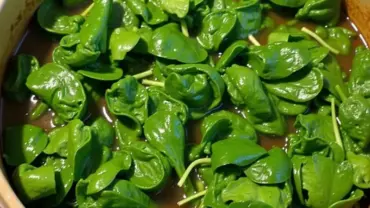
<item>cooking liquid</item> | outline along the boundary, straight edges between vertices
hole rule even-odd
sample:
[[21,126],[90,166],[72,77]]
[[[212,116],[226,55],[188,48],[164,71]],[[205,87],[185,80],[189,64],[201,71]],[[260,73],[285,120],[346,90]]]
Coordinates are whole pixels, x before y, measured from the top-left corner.
[[[25,35],[15,53],[18,54],[24,53],[34,55],[39,61],[41,65],[52,61],[52,53],[54,49],[58,44],[58,37],[52,35],[40,28],[35,18],[33,18]],[[25,124],[27,123],[38,126],[42,128],[47,132],[53,128],[52,118],[54,113],[50,110],[38,119],[33,121],[29,120],[29,116],[35,106],[39,102],[35,96],[32,96],[30,100],[23,103],[19,103],[4,99],[2,101],[2,120],[3,129],[9,126]],[[183,198],[183,193],[181,189],[176,186],[178,178],[174,175],[168,182],[166,187],[158,193],[151,193],[151,197],[163,208],[173,208],[178,207],[176,203]],[[353,39],[351,52],[348,56],[338,55],[337,59],[343,71],[348,75],[350,73],[355,47],[362,45],[366,45],[360,33],[358,36]],[[105,103],[104,96],[96,103],[90,103],[87,115],[87,119],[93,118],[99,116],[103,116],[110,122],[115,120],[114,116],[110,115]],[[259,139],[260,143],[265,149],[270,149],[274,146],[285,148],[287,144],[286,140],[286,136],[279,137],[263,135],[259,134]],[[201,140],[200,125],[202,121],[189,121],[186,127],[187,133],[188,143],[199,143]],[[280,14],[273,12],[269,12],[268,16],[273,19],[276,25],[283,24],[292,19],[289,15],[285,16],[280,15],[286,12],[279,12]],[[340,26],[358,32],[354,24],[343,14],[341,21]],[[256,36],[257,40],[262,44],[266,44],[268,35],[272,30],[266,29]],[[289,127],[287,134],[295,132],[294,123],[295,118],[291,117],[287,119]],[[315,24],[299,22],[294,25],[299,28],[304,27],[314,30]],[[224,103],[220,108],[238,112],[237,109],[229,103]],[[366,199],[361,203],[362,207],[366,207],[370,204]],[[12,171],[8,171],[10,175]],[[368,192],[366,196],[370,196]]]

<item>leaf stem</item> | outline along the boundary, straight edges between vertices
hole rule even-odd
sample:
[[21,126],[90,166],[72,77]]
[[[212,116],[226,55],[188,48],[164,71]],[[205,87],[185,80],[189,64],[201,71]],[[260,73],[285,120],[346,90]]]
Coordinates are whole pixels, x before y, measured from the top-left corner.
[[35,120],[39,118],[45,113],[48,111],[49,107],[47,104],[41,101],[40,100],[38,104],[37,102],[37,106],[32,110],[30,117],[30,120]]
[[332,121],[334,133],[335,135],[336,142],[343,150],[343,145],[340,134],[338,124],[336,119],[335,98],[332,98],[331,101],[331,107]]
[[152,75],[153,74],[153,70],[151,68],[150,70],[144,71],[144,72],[133,75],[134,78],[137,79],[141,79]]
[[146,79],[143,79],[142,82],[143,85],[156,86],[160,87],[164,87],[164,83],[162,82],[154,81]]
[[183,34],[187,37],[189,37],[188,27],[186,21],[183,19],[182,18],[180,22],[181,24],[181,29]]
[[197,166],[197,165],[204,164],[210,164],[211,162],[211,158],[201,158],[203,159],[199,159],[192,162],[188,167],[185,172],[182,176],[177,185],[180,187],[182,187],[189,175],[193,168]]
[[81,16],[85,16],[83,17],[87,16],[87,15],[93,7],[94,5],[94,3],[91,4],[91,5],[84,10],[81,14]]
[[249,35],[248,38],[251,43],[256,46],[261,46],[261,45],[258,41],[253,35]]
[[182,200],[177,203],[179,207],[180,206],[181,206],[193,200],[203,196],[207,193],[207,190],[203,190],[205,191],[198,192],[198,193],[186,198]]
[[336,84],[335,89],[337,92],[339,96],[342,101],[342,102],[348,99],[347,98],[347,97],[343,91],[338,84],[337,86]]
[[340,53],[339,51],[331,46],[326,42],[319,36],[314,32],[305,27],[304,27],[300,30],[303,32],[304,32],[312,37],[322,45],[327,48],[333,53],[337,55]]

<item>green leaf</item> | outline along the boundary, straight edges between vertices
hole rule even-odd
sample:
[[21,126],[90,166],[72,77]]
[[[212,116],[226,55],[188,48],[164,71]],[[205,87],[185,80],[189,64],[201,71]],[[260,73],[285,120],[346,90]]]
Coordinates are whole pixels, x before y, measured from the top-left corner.
[[362,189],[369,189],[370,187],[370,157],[367,155],[361,154],[357,155],[351,152],[347,152],[347,158],[348,160],[352,165],[354,171],[353,178],[353,184]]
[[188,14],[190,2],[189,0],[160,0],[162,9],[171,14],[176,14],[178,18],[183,18]]
[[79,120],[72,120],[68,125],[69,130],[68,149],[68,156],[67,161],[72,169],[74,181],[78,181],[80,178],[84,178],[92,172],[91,167],[92,163],[96,163],[101,161],[92,161],[92,155],[94,150],[92,134],[90,127],[86,126]]
[[327,28],[320,26],[318,26],[315,31],[316,35],[317,34],[326,42],[332,47],[336,49],[343,55],[348,55],[350,52],[352,44],[352,42],[351,38],[355,37],[356,33],[352,31],[342,27],[337,27]]
[[281,188],[277,186],[269,186],[259,185],[253,182],[248,178],[242,177],[237,180],[229,183],[227,187],[222,191],[222,198],[224,202],[249,202],[253,204],[255,203],[261,207],[288,208],[291,204],[292,200],[292,196],[291,189],[287,183]]
[[253,141],[257,143],[257,136],[255,131],[252,125],[245,119],[238,115],[231,112],[222,110],[205,117],[201,125],[201,131],[202,139],[200,144],[190,152],[190,160],[194,160],[199,157],[204,153],[211,154],[211,147],[212,143],[216,142],[222,139],[244,139]]
[[223,11],[218,11],[212,12],[205,16],[202,22],[201,28],[200,32],[197,37],[197,40],[201,46],[208,50],[212,50],[217,51],[220,45],[233,29],[235,25],[237,20],[237,16],[235,12],[225,10]]
[[28,124],[24,125],[5,128],[5,132],[3,144],[4,146],[4,158],[7,164],[13,166],[17,166],[23,163],[32,163],[39,154],[44,150],[47,145],[48,141],[48,137],[41,128],[31,125]]
[[11,60],[10,66],[11,68],[6,72],[3,87],[4,93],[6,98],[20,102],[22,102],[29,98],[30,94],[28,89],[25,84],[28,76],[31,72],[39,69],[39,63],[37,59],[33,56],[22,54],[16,56],[13,60]]
[[[181,33],[177,25],[173,23],[170,23],[165,25],[154,30],[153,34],[148,46],[151,54],[155,56],[172,60],[176,60],[183,63],[198,63],[204,61],[208,56],[207,51],[204,50],[196,41],[185,36]],[[181,51],[181,53],[178,52]]]
[[256,183],[261,184],[277,184],[286,182],[290,179],[292,170],[292,164],[289,157],[287,155],[282,149],[276,147],[268,151],[268,156],[267,156],[259,160],[247,168],[244,172],[249,179]]
[[85,92],[82,85],[78,79],[72,71],[68,67],[54,63],[50,63],[45,65],[38,70],[34,71],[29,75],[27,79],[26,86],[42,100],[49,105],[60,118],[64,121],[70,121],[74,119],[82,118],[86,112],[87,104]]
[[98,203],[104,208],[115,207],[126,207],[147,208],[156,208],[157,206],[147,195],[139,190],[136,186],[129,182],[124,180],[116,180],[112,185],[110,189],[103,191],[98,199]]
[[128,117],[123,117],[115,120],[114,125],[115,132],[118,140],[118,145],[121,149],[125,147],[132,142],[134,142],[140,140],[140,137],[142,133],[142,130],[140,122],[137,119]]
[[77,72],[82,75],[89,78],[96,80],[103,81],[115,81],[120,79],[123,75],[123,70],[112,64],[104,63],[98,60],[96,63],[87,65],[88,66],[82,67],[77,71]]
[[265,81],[264,84],[267,90],[271,93],[279,97],[295,102],[305,102],[315,99],[321,91],[324,85],[324,81],[322,73],[318,69],[314,68],[308,71],[306,70],[300,71],[289,76],[283,79],[272,81]]
[[181,65],[170,65],[166,67],[169,74],[165,81],[165,90],[170,96],[183,102],[188,106],[190,113],[192,119],[199,119],[211,110],[219,106],[222,100],[222,97],[225,90],[225,86],[220,74],[216,70],[209,66],[204,64],[185,64]]
[[309,38],[308,35],[295,27],[293,27],[285,25],[280,25],[272,32],[268,35],[268,42],[269,44],[277,42],[297,42]]
[[290,116],[294,116],[305,113],[309,108],[309,103],[298,103],[287,100],[280,98],[278,98],[276,103],[278,111],[282,114],[285,115]]
[[307,191],[307,199],[305,199],[305,205],[309,207],[315,208],[328,207],[333,204],[344,198],[348,194],[349,194],[353,185],[352,179],[353,175],[353,171],[350,163],[346,161],[340,163],[336,163],[330,159],[319,155],[314,155],[311,157],[307,158],[307,162],[302,166],[302,188]]
[[137,141],[139,142],[132,142],[129,146],[123,149],[130,152],[133,162],[133,166],[128,174],[128,178],[134,185],[142,190],[149,191],[156,191],[162,189],[169,179],[171,171],[171,167],[166,157],[161,153],[149,144],[145,142]]
[[361,50],[357,51],[352,63],[351,73],[348,84],[348,87],[350,94],[358,94],[362,95],[367,98],[369,98],[370,96],[370,64],[370,51],[366,49],[367,50]]
[[319,23],[329,26],[334,26],[339,22],[341,10],[341,1],[335,0],[307,0],[304,5],[297,13],[295,17],[299,19],[306,20],[312,20]]
[[229,67],[236,61],[237,57],[242,55],[246,56],[246,55],[248,48],[248,44],[247,42],[243,40],[238,40],[240,41],[236,41],[232,44],[223,52],[221,57],[220,58],[217,62],[216,67],[219,71],[220,72],[224,73],[226,69],[226,67]]
[[340,105],[339,110],[338,117],[341,122],[341,125],[344,131],[346,131],[356,144],[357,143],[362,149],[366,149],[370,143],[370,133],[369,131],[370,125],[368,121],[370,118],[370,101],[366,99],[359,95],[354,95],[346,100]]
[[228,139],[226,140],[222,140],[212,144],[212,157],[211,155],[212,163],[212,168],[214,171],[218,168],[228,165],[236,165],[240,167],[244,167],[251,164],[260,158],[267,153],[265,149],[260,146],[252,141],[248,140],[236,139]]
[[138,82],[134,77],[130,76],[126,76],[125,78],[120,80],[112,85],[111,88],[106,91],[105,97],[109,111],[115,115],[129,118],[131,117],[136,118],[142,125],[148,116],[148,100],[149,98],[148,93],[144,86],[138,83]]
[[131,166],[132,162],[132,159],[129,153],[125,152],[115,152],[115,154],[113,158],[100,166],[94,174],[88,175],[90,176],[86,179],[89,183],[87,187],[86,192],[87,195],[91,195],[99,192],[103,190],[109,186],[115,179],[120,172],[129,170]]
[[269,0],[273,3],[280,6],[293,8],[297,8],[301,7],[305,4],[307,0]]
[[51,195],[56,194],[56,188],[55,175],[53,167],[47,166],[37,168],[31,165],[27,164],[23,164],[18,166],[14,172],[12,178],[14,185],[16,191],[23,203],[27,204],[32,201],[47,197]]
[[116,28],[111,35],[110,39],[109,48],[111,51],[112,56],[111,54],[113,60],[117,61],[124,60],[126,56],[126,54],[134,48],[139,41],[140,39],[140,35],[133,31],[129,31],[124,28]]
[[135,14],[142,17],[142,18],[147,24],[152,25],[156,25],[167,22],[168,18],[168,15],[162,10],[160,2],[151,0],[150,1],[134,0],[127,0],[126,3],[128,7]]
[[297,43],[282,42],[278,42],[262,46],[258,46],[253,48],[249,53],[249,60],[248,64],[254,69],[261,78],[268,80],[273,80],[285,78],[302,69],[310,63],[312,59],[309,51],[304,45]]
[[98,140],[101,145],[106,145],[104,146],[110,147],[113,145],[115,137],[115,133],[114,129],[111,125],[106,119],[102,117],[97,117],[99,118],[95,119],[91,125],[91,128]]
[[65,127],[56,128],[51,131],[48,135],[49,139],[49,142],[45,149],[43,151],[44,153],[49,155],[58,154],[59,156],[64,157],[66,158],[68,155],[68,149],[67,149],[69,137],[69,130],[68,126],[63,126]]
[[71,34],[76,33],[80,31],[81,27],[85,20],[83,16],[79,15],[73,15],[69,16],[67,10],[62,8],[62,6],[59,1],[51,0],[45,0],[40,6],[37,12],[37,20],[40,26],[47,31],[53,33],[61,35]]
[[[95,0],[94,4],[87,17],[85,22],[81,28],[80,32],[66,36],[61,40],[61,44],[54,50],[53,55],[53,60],[57,63],[69,65],[73,67],[81,67],[86,65],[95,63],[101,53],[105,53],[107,49],[107,44],[108,22],[111,10],[112,4],[112,0]],[[74,40],[69,46],[63,45],[62,42],[71,38]]]
[[173,114],[180,118],[183,124],[187,123],[188,117],[188,106],[183,103],[182,102],[171,97],[163,91],[163,89],[156,87],[149,87],[148,90],[150,100],[149,103],[149,114],[151,115],[159,111],[168,113]]
[[362,190],[358,189],[355,189],[357,190],[351,192],[350,196],[347,198],[337,202],[331,205],[329,208],[344,208],[353,207],[357,205],[360,200],[364,197],[364,192]]

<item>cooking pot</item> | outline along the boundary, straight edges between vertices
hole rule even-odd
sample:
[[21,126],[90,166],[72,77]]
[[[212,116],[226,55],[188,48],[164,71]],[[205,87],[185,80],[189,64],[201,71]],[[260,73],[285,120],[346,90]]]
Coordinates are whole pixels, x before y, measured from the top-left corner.
[[[2,86],[2,80],[6,65],[8,60],[16,50],[27,28],[27,26],[34,12],[42,1],[43,0],[0,0],[0,86]],[[362,35],[361,37],[368,43],[370,43],[370,0],[344,0],[344,9]],[[24,207],[12,189],[8,182],[4,169],[2,158],[0,160],[0,208],[19,208]],[[0,138],[0,155],[2,155],[1,140]],[[2,105],[1,110],[2,112]],[[1,124],[0,129],[1,131]]]

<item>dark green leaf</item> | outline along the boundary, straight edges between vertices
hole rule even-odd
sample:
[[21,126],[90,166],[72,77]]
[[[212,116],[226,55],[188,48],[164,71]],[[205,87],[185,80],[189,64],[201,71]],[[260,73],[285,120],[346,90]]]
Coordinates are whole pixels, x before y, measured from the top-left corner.
[[366,49],[366,50],[357,51],[355,56],[353,60],[351,71],[350,80],[349,78],[348,86],[350,94],[360,94],[369,99],[370,95],[370,51]]
[[312,20],[319,23],[330,26],[335,26],[338,22],[340,18],[341,8],[341,1],[335,0],[307,0],[303,8],[302,8],[297,12],[296,17],[297,18],[305,20]]
[[127,53],[133,49],[139,41],[140,39],[140,35],[133,31],[129,31],[124,28],[116,28],[111,35],[110,39],[109,48],[111,51],[112,60],[119,61],[125,59]]

